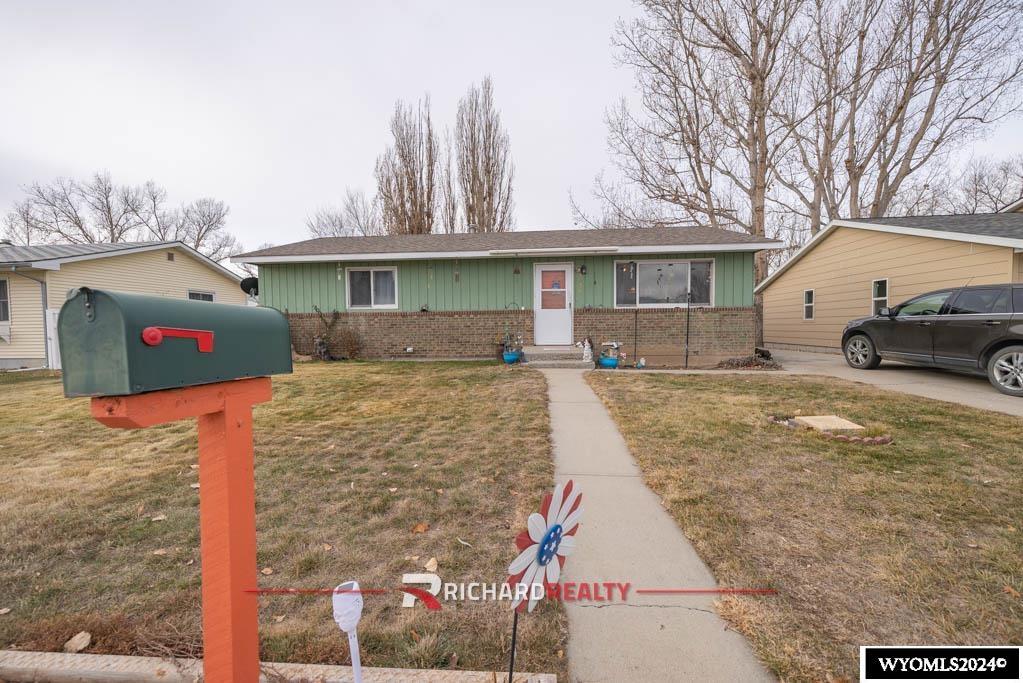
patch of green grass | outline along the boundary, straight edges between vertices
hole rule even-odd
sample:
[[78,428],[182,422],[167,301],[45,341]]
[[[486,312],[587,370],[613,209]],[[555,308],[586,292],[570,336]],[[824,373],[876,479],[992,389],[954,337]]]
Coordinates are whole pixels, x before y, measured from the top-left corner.
[[[775,587],[777,596],[729,598],[717,603],[721,613],[750,638],[759,656],[786,681],[857,678],[859,644],[1023,644],[1023,422],[1017,418],[831,379],[739,375],[591,374],[588,381],[612,412],[648,482],[725,587]],[[811,431],[790,429],[767,422],[767,415],[836,414],[868,427],[869,435],[892,434],[894,444],[867,446],[828,440]]]
[[[482,580],[501,582],[516,552],[512,540],[553,480],[545,384],[541,373],[482,363],[313,363],[297,365],[295,375],[274,378],[274,400],[255,409],[258,567],[273,569],[258,579],[264,588],[329,588],[353,578],[366,587],[397,588],[404,572],[424,572],[424,563],[435,556],[443,581]],[[43,378],[0,390],[0,561],[0,607],[12,609],[0,618],[0,647],[57,651],[76,631],[91,630],[96,644],[89,652],[196,656],[201,653],[198,509],[195,425],[187,422],[134,431],[107,429],[90,418],[88,400],[63,398],[59,380]],[[500,671],[506,666],[511,613],[506,605],[445,603],[441,612],[400,608],[401,594],[368,595],[360,634],[366,666],[447,667]],[[260,597],[260,624],[263,659],[319,663],[347,663],[347,643],[332,620],[329,594]],[[519,626],[521,670],[564,673],[565,620],[560,607],[550,604]],[[420,521],[430,525],[425,533],[412,532]]]
[[61,375],[59,372],[47,370],[29,370],[27,371],[0,371],[0,386],[19,384],[23,383],[59,379]]

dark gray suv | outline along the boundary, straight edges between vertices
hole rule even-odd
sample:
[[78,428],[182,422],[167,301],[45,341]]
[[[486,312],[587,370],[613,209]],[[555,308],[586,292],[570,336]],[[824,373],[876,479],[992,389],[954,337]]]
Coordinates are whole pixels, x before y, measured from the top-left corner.
[[936,291],[921,295],[892,308],[881,308],[876,316],[850,321],[843,332],[842,343],[845,357],[850,366],[860,369],[874,369],[885,359],[987,375],[994,387],[1006,394],[1023,397],[1023,284],[1007,285],[982,285]]

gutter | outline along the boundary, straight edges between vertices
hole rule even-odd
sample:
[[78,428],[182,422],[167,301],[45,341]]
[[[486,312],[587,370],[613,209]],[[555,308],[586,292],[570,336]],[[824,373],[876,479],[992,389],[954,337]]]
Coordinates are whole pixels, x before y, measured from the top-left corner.
[[9,272],[18,276],[37,283],[40,287],[44,349],[45,367],[50,369],[51,365],[49,354],[49,346],[47,342],[46,316],[47,306],[47,285],[45,279],[38,279],[17,271],[17,265],[11,265]]
[[715,244],[697,244],[622,246],[564,247],[480,250],[476,251],[386,252],[334,254],[328,253],[293,255],[234,256],[231,261],[235,263],[261,264],[366,261],[393,261],[439,259],[463,259],[526,256],[558,256],[615,254],[653,254],[731,252],[752,252],[781,248],[783,243],[773,240],[758,242]]

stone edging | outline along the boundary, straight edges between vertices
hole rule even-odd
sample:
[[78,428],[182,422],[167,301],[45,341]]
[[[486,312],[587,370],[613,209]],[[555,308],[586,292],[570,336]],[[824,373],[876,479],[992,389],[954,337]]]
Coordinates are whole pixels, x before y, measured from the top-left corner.
[[[892,443],[893,439],[892,435],[888,434],[876,437],[865,437],[843,434],[837,434],[831,431],[825,431],[816,432],[823,437],[834,441],[854,443],[861,445],[887,445]],[[810,428],[797,424],[793,419],[769,415],[767,419],[769,423],[783,426],[794,429],[806,429],[812,431]]]

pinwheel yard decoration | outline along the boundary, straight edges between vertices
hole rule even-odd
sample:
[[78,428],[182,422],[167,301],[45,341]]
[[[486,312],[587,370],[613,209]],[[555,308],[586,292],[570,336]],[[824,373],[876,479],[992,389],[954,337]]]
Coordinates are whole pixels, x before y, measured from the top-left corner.
[[509,673],[509,683],[511,683],[514,667],[518,614],[524,610],[531,612],[546,592],[546,586],[558,582],[567,556],[574,552],[576,541],[575,537],[583,510],[581,506],[582,492],[570,480],[563,485],[557,484],[553,492],[544,496],[539,512],[531,513],[527,520],[527,528],[516,537],[516,545],[521,553],[509,564],[507,582],[513,589],[514,599],[512,605],[514,611]]

